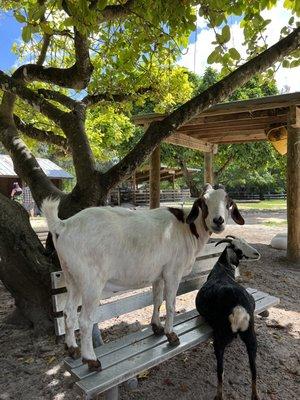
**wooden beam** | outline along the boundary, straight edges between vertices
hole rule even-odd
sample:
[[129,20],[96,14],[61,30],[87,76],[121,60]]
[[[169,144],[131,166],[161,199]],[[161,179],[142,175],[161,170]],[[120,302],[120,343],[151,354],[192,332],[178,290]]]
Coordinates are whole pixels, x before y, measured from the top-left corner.
[[157,146],[155,150],[152,153],[150,159],[150,209],[157,208],[159,208],[160,204],[160,146]]
[[212,186],[214,182],[213,171],[213,153],[212,151],[210,152],[208,154],[208,152],[204,154],[204,184],[209,183],[210,183]]
[[181,133],[175,133],[164,140],[165,142],[180,146],[189,148],[199,150],[203,152],[211,152],[212,150],[212,146],[211,144],[195,138]]
[[249,129],[253,129],[261,127],[264,128],[274,124],[283,124],[283,125],[287,123],[287,115],[278,117],[272,116],[273,117],[255,118],[250,118],[243,120],[239,120],[239,119],[228,121],[210,122],[208,119],[206,123],[191,124],[187,124],[178,129],[178,132],[182,132],[186,131],[193,132],[208,130],[215,130],[213,131],[222,130],[230,130]]
[[300,128],[300,106],[292,106],[290,107],[289,120],[289,125],[294,128]]
[[[220,103],[199,114],[199,117],[214,115],[221,115],[238,113],[243,112],[248,112],[252,113],[261,110],[270,110],[278,108],[288,108],[293,105],[300,106],[300,92],[299,92],[280,95],[270,96],[259,98],[246,100],[236,101],[224,103]],[[137,116],[134,117],[133,120],[137,125],[143,125],[148,124],[155,120],[161,120],[165,118],[167,114],[154,114],[149,114]]]
[[294,262],[296,267],[300,268],[300,190],[300,127],[296,128],[292,126],[295,122],[294,113],[291,113],[290,123],[288,125],[288,139],[287,162],[287,209],[288,229],[287,252],[287,259]]

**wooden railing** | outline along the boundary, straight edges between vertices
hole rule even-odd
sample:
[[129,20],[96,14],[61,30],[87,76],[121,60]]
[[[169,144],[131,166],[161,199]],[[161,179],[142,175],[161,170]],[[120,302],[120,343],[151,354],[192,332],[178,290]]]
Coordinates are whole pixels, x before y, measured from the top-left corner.
[[[145,205],[149,204],[150,194],[149,190],[134,190],[136,191],[131,190],[115,189],[110,194],[109,203],[113,205],[119,205],[123,203],[131,203],[135,205]],[[183,202],[190,198],[190,189],[182,189],[180,190],[160,190],[160,202]]]

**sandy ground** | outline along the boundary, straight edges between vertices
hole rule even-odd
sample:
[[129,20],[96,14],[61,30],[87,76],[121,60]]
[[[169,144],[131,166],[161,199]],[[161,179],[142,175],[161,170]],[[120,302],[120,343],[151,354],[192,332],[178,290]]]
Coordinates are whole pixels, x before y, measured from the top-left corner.
[[[247,226],[241,227],[230,223],[225,233],[243,236],[263,254],[261,260],[256,263],[243,263],[241,267],[242,280],[245,286],[255,287],[280,297],[281,304],[270,310],[270,316],[266,319],[259,317],[255,320],[259,347],[257,361],[258,375],[258,387],[262,399],[279,400],[293,400],[300,399],[300,272],[292,269],[284,259],[284,251],[271,249],[268,245],[274,234],[283,231],[283,228],[268,228],[262,224],[262,220],[275,217],[272,213],[246,213]],[[64,353],[62,344],[55,344],[55,337],[35,338],[31,330],[23,326],[17,328],[4,321],[14,308],[13,300],[4,288],[0,285],[0,400],[76,400],[81,398],[74,389],[74,381],[63,368]],[[211,340],[166,362],[150,370],[140,381],[137,389],[130,391],[124,386],[121,387],[120,400],[150,400],[158,398],[164,400],[190,400],[195,399],[204,400],[213,399],[216,387],[215,360]],[[250,399],[250,376],[246,353],[240,341],[236,340],[227,349],[225,357],[225,399]],[[103,324],[105,341],[112,340],[130,331],[138,330],[149,322],[152,310],[148,309],[136,312],[114,319]],[[177,311],[193,309],[195,293],[191,293],[180,298],[177,303]],[[285,213],[279,212],[276,218],[285,219]]]

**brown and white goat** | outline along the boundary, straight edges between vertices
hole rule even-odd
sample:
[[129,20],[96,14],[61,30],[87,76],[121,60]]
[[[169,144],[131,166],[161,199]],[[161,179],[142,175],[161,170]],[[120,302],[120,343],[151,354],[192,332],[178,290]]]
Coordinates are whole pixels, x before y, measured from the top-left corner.
[[[81,352],[84,362],[88,363],[90,370],[101,370],[101,365],[95,355],[92,344],[92,326],[95,321],[94,317],[102,294],[107,288],[117,290],[134,289],[153,285],[153,298],[154,308],[151,323],[155,334],[165,333],[171,345],[177,345],[179,340],[173,329],[173,322],[177,289],[183,276],[189,274],[197,257],[205,246],[212,232],[218,233],[224,231],[230,209],[232,218],[239,224],[245,223],[235,203],[231,200],[223,188],[213,189],[211,185],[207,185],[201,197],[195,201],[190,213],[186,214],[183,210],[171,208],[163,208],[151,210],[133,210],[117,207],[88,208],[66,220],[59,220],[58,215],[58,200],[46,199],[42,206],[64,274],[68,291],[68,297],[64,311],[66,326],[65,340],[71,356],[79,355],[74,333],[78,305],[82,297],[82,308],[79,320],[81,333]],[[166,305],[166,323],[163,329],[159,316],[159,310],[165,296]]]

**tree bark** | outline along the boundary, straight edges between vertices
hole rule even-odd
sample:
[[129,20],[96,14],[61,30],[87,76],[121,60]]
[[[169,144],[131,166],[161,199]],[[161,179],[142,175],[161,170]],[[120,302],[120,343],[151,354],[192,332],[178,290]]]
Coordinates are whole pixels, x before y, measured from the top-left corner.
[[198,188],[196,183],[193,178],[193,177],[189,172],[187,168],[185,160],[183,160],[183,159],[179,157],[177,158],[179,163],[186,183],[189,189],[190,189],[191,197],[199,197],[200,195],[201,190]]
[[46,253],[42,245],[37,236],[30,226],[28,215],[24,208],[19,204],[11,200],[0,194],[0,279],[14,298],[16,306],[22,313],[33,325],[36,333],[47,332],[54,327],[51,318],[50,272],[56,269],[52,259]]

